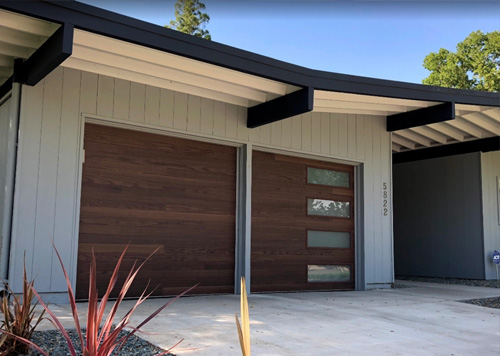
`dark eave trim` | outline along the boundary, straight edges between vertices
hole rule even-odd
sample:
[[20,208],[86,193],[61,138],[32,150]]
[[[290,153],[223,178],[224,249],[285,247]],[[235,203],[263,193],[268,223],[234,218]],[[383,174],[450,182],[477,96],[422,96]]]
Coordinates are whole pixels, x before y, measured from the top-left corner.
[[451,120],[455,119],[455,102],[449,102],[429,107],[419,109],[402,113],[391,115],[387,117],[387,131],[389,132],[432,124]]
[[36,50],[23,64],[21,69],[22,83],[31,86],[35,85],[57,67],[72,54],[74,26],[72,24],[64,23],[54,34],[43,43],[41,47]]
[[71,22],[76,28],[190,58],[253,75],[301,87],[311,87],[317,90],[332,91],[375,96],[441,102],[455,102],[463,104],[493,106],[500,106],[500,94],[444,88],[408,83],[333,73],[309,69],[218,43],[187,35],[152,24],[74,1],[34,0],[32,1],[0,1],[0,8],[57,23]]
[[254,128],[308,112],[313,111],[313,106],[314,90],[310,87],[308,87],[261,104],[248,108],[247,117],[247,128]]
[[13,76],[10,76],[0,87],[0,100],[1,100],[12,90],[13,82]]
[[481,152],[500,151],[500,137],[496,136],[496,137],[487,138],[476,140],[446,145],[411,151],[395,153],[393,155],[393,164],[403,163],[428,159],[457,155],[475,152]]

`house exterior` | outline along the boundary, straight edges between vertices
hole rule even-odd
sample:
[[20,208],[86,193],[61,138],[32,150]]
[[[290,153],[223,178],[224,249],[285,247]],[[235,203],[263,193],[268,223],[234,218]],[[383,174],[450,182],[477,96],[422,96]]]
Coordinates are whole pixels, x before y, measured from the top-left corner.
[[[89,261],[94,250],[99,268],[98,285],[103,288],[121,251],[130,243],[126,267],[156,251],[142,271],[131,294],[138,295],[151,279],[156,295],[173,295],[199,282],[196,293],[239,293],[239,276],[245,276],[251,293],[314,290],[359,290],[390,287],[394,280],[392,152],[418,151],[488,138],[497,140],[500,117],[500,95],[425,86],[311,70],[177,32],[76,2],[39,1],[21,2],[0,2],[0,35],[8,40],[1,42],[0,73],[0,182],[5,188],[0,195],[2,239],[0,272],[16,293],[21,290],[23,262],[30,276],[36,276],[36,287],[49,300],[64,301],[66,286],[51,240],[57,246],[79,299],[86,299]],[[486,123],[491,131],[482,133]]]

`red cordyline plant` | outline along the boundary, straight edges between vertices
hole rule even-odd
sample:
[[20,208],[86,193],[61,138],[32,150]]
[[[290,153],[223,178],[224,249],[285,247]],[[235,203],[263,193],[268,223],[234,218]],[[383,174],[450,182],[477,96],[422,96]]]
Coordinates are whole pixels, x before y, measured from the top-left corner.
[[[128,244],[119,258],[109,282],[106,292],[99,303],[96,282],[96,262],[94,252],[92,252],[92,259],[90,269],[89,292],[86,332],[86,337],[84,338],[79,319],[75,298],[68,275],[58,252],[54,245],[55,251],[59,260],[66,280],[69,300],[77,334],[82,347],[83,356],[110,356],[113,351],[121,349],[128,339],[173,302],[191,291],[196,285],[188,289],[163,305],[159,308],[136,327],[129,327],[130,319],[134,311],[150,296],[152,292],[146,294],[147,287],[133,306],[114,327],[113,322],[119,307],[136,276],[142,267],[158,249],[151,253],[138,267],[135,261],[122,287],[118,296],[106,318],[104,319],[105,308],[111,293],[117,281],[119,269],[128,248]],[[52,324],[60,330],[67,344],[71,356],[77,356],[76,348],[68,333],[54,314],[43,301],[37,291],[31,286],[33,292],[46,312],[50,315]],[[50,356],[47,352],[31,341],[4,331],[0,331],[28,345],[43,355]],[[118,336],[126,328],[131,328],[131,332],[122,337]],[[161,354],[165,355],[183,340]]]
[[[23,276],[23,289],[22,296],[15,295],[10,287],[4,282],[5,289],[0,306],[0,311],[3,317],[3,320],[0,326],[1,330],[26,339],[30,339],[33,333],[39,324],[43,319],[44,312],[38,314],[35,310],[39,303],[33,303],[35,296],[32,290],[34,282],[27,279],[26,267],[24,265]],[[15,338],[11,337],[5,332],[0,338],[0,356],[14,355],[26,353],[30,349],[28,345]]]

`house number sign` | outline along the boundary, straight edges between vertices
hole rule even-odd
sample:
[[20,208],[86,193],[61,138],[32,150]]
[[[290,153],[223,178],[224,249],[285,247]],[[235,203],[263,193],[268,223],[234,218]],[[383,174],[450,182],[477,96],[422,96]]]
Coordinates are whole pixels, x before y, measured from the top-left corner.
[[384,216],[388,216],[388,187],[386,182],[383,182],[383,214]]

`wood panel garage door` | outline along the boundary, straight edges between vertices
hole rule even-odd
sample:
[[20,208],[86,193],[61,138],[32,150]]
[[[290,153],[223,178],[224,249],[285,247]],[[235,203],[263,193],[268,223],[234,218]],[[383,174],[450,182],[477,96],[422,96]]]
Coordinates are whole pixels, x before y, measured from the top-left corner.
[[99,291],[104,291],[119,255],[129,241],[131,245],[120,278],[124,278],[134,260],[143,259],[156,248],[161,248],[143,268],[131,290],[130,296],[138,296],[151,279],[151,287],[159,286],[154,295],[168,295],[177,294],[191,286],[200,283],[193,293],[230,293],[234,292],[235,233],[236,148],[231,147],[91,124],[86,124],[84,137],[85,161],[83,168],[77,277],[77,298],[85,299],[88,295],[89,264],[92,248],[96,251]]
[[261,152],[253,152],[252,236],[251,275],[252,292],[313,290],[354,289],[354,172],[353,167],[349,166]]

